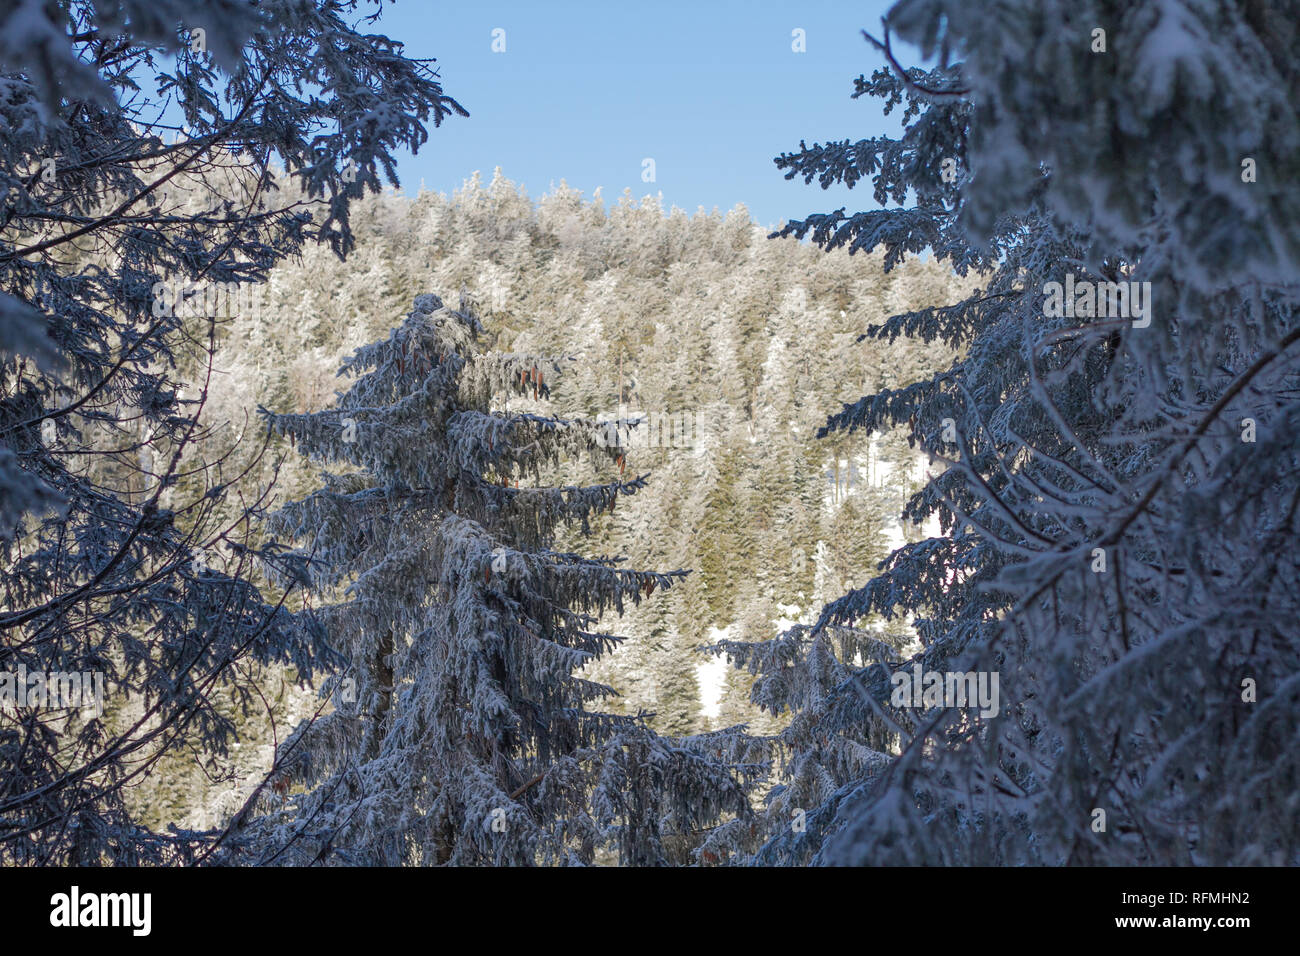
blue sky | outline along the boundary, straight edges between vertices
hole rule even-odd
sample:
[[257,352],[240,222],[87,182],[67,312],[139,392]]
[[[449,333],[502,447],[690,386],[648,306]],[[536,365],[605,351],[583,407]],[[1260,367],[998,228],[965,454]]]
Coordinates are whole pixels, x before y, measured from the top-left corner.
[[[413,194],[421,187],[450,194],[477,169],[489,180],[496,166],[535,198],[563,180],[589,197],[598,185],[607,204],[629,187],[635,197],[662,192],[664,207],[728,209],[741,202],[763,226],[846,205],[850,210],[875,207],[868,187],[828,190],[786,179],[771,161],[778,153],[808,143],[897,132],[896,116],[883,117],[878,99],[850,99],[854,77],[883,65],[880,57],[860,35],[864,27],[879,36],[880,18],[890,3],[816,0],[738,0],[629,2],[437,2],[402,0],[384,5],[383,17],[372,29],[405,43],[408,56],[436,57],[445,89],[471,112],[470,119],[455,117],[434,131],[418,155],[404,155],[397,166],[404,193]],[[792,30],[805,30],[807,52],[792,52]],[[505,53],[492,52],[493,30],[505,30]],[[643,159],[654,159],[656,182],[642,181]]]

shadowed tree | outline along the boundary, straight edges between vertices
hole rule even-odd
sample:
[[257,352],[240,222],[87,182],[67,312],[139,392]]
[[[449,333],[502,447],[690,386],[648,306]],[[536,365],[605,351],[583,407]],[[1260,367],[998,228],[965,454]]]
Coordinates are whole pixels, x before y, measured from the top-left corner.
[[[239,470],[223,468],[226,450],[195,460],[194,449],[221,443],[200,419],[211,385],[212,357],[231,296],[244,308],[247,290],[307,243],[326,242],[341,256],[352,247],[348,204],[393,171],[393,152],[425,142],[426,124],[463,110],[445,94],[428,62],[405,58],[398,44],[346,21],[356,4],[342,2],[77,1],[10,4],[0,14],[0,496],[0,672],[101,674],[110,712],[86,717],[9,686],[16,708],[0,707],[0,864],[155,864],[189,860],[212,835],[154,831],[140,822],[127,797],[168,752],[224,753],[235,727],[217,705],[218,691],[247,707],[254,690],[230,681],[236,665],[294,665],[303,676],[331,655],[313,628],[300,626],[249,582],[255,557],[294,574],[272,545],[250,549],[247,531],[261,495],[231,496]],[[297,199],[268,201],[287,179]]]
[[[814,627],[732,650],[737,661],[759,668],[758,701],[794,717],[783,741],[792,756],[773,805],[813,800],[802,835],[776,812],[756,860],[868,864],[1294,864],[1300,861],[1299,654],[1294,636],[1297,514],[1300,510],[1300,332],[1296,297],[1300,268],[1295,36],[1254,3],[1009,3],[997,15],[949,0],[905,0],[892,7],[876,46],[890,65],[856,81],[854,93],[904,107],[902,136],[817,144],[777,158],[788,177],[851,185],[870,179],[881,210],[812,215],[781,230],[829,249],[883,250],[889,266],[925,249],[984,284],[952,305],[903,311],[865,330],[872,340],[937,339],[962,352],[948,371],[844,405],[822,434],[907,427],[911,440],[944,466],[906,506],[909,520],[939,516],[943,534],[898,548],[872,580],[828,605]],[[892,693],[916,665],[927,671],[1000,674],[998,706],[980,709],[943,697],[911,704]],[[865,665],[836,636],[874,615],[914,614],[922,648],[910,661],[881,654]],[[934,70],[903,69],[892,52],[892,30],[938,61]],[[1109,32],[1110,53],[1098,47],[1094,26]]]

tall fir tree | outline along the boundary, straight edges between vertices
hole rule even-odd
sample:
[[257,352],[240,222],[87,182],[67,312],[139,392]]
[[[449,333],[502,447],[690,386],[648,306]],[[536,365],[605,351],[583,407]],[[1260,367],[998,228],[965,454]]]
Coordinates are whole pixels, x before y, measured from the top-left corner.
[[[339,599],[315,612],[350,664],[325,687],[335,709],[303,724],[281,749],[276,774],[293,793],[283,808],[254,798],[238,823],[248,851],[279,862],[358,864],[492,864],[589,863],[610,850],[625,864],[667,863],[706,826],[748,814],[747,790],[761,767],[745,763],[737,734],[665,739],[653,733],[639,715],[615,715],[598,708],[614,691],[574,673],[612,649],[619,639],[595,629],[599,616],[670,589],[686,572],[628,571],[614,558],[590,559],[550,549],[560,524],[590,529],[590,520],[645,485],[645,477],[626,475],[626,452],[600,422],[494,410],[494,400],[508,393],[528,401],[544,400],[561,362],[553,358],[479,351],[480,323],[467,302],[453,310],[426,294],[387,339],[359,349],[341,370],[356,379],[331,408],[305,415],[264,413],[271,426],[311,457],[354,467],[326,475],[323,488],[277,512],[276,526],[301,540],[314,588]],[[548,487],[537,483],[546,467],[585,454],[604,461],[612,480],[595,486]]]

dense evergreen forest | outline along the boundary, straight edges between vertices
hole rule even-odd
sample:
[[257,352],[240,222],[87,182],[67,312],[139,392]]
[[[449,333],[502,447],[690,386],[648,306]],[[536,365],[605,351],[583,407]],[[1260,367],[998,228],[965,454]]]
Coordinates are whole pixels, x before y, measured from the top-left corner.
[[[1298,590],[1300,287],[1300,42],[1295,5],[1216,0],[978,6],[947,0],[901,0],[863,41],[863,71],[843,93],[901,121],[898,134],[812,143],[794,115],[772,175],[870,191],[874,209],[827,209],[761,229],[748,212],[665,209],[660,195],[585,196],[561,183],[534,199],[498,171],[447,194],[396,189],[396,157],[470,117],[430,60],[409,57],[349,2],[14,3],[0,15],[0,856],[4,866],[310,866],[1295,865],[1300,863]],[[898,38],[927,66],[904,66]]]
[[[605,462],[604,472],[648,474],[646,486],[593,524],[586,545],[643,567],[691,570],[683,582],[613,624],[626,643],[585,671],[620,692],[608,705],[615,713],[646,714],[652,728],[677,737],[746,723],[753,733],[775,734],[785,721],[750,702],[754,676],[704,650],[720,639],[767,640],[793,624],[811,624],[827,601],[865,580],[896,544],[920,538],[922,529],[900,519],[905,500],[923,484],[925,463],[897,429],[878,438],[816,439],[826,412],[872,388],[898,387],[949,364],[953,355],[938,345],[858,343],[858,329],[904,309],[948,302],[963,284],[938,264],[913,260],[886,275],[880,257],[823,254],[791,239],[769,240],[743,209],[692,215],[625,195],[609,208],[563,187],[533,202],[498,172],[488,185],[476,177],[453,196],[384,194],[359,201],[351,215],[357,248],[344,264],[319,247],[277,268],[248,310],[224,323],[204,418],[213,440],[195,453],[214,457],[240,433],[255,434],[258,405],[293,413],[317,412],[331,403],[340,365],[354,349],[386,336],[404,304],[430,289],[452,302],[464,293],[480,310],[487,343],[500,350],[567,356],[546,403],[564,416],[641,421],[607,443],[625,449],[624,462]],[[213,790],[198,767],[171,766],[144,790],[156,821],[211,826],[269,766],[271,740],[264,711],[243,723],[238,759],[206,768],[223,782]],[[320,468],[279,437],[267,453],[250,437],[227,460],[253,487],[276,486],[271,501],[310,491]],[[281,719],[309,715],[311,695],[295,693],[278,672],[264,689]],[[916,639],[907,621],[873,616],[868,626],[900,651]],[[563,461],[552,468],[558,483],[569,483],[581,469]],[[515,412],[540,408],[530,395],[513,400]],[[584,535],[570,533],[566,545],[580,551]],[[195,805],[196,787],[209,795]]]

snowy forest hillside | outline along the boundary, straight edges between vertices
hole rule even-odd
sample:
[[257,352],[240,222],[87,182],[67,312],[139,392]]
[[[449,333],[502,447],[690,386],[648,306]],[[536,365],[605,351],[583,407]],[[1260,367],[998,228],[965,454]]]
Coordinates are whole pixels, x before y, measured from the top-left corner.
[[[625,437],[627,469],[649,473],[648,486],[594,525],[593,542],[600,552],[625,556],[633,566],[690,569],[690,577],[657,600],[629,610],[613,627],[628,642],[588,671],[621,693],[609,705],[616,713],[651,713],[650,726],[675,736],[747,723],[755,733],[772,733],[785,722],[751,704],[752,675],[701,649],[720,639],[767,640],[794,623],[811,624],[828,600],[861,583],[890,551],[927,530],[900,520],[903,504],[923,483],[926,463],[898,429],[883,438],[856,436],[832,442],[815,438],[826,412],[872,388],[896,387],[948,365],[953,355],[940,345],[858,343],[858,329],[897,312],[949,301],[963,286],[947,269],[915,259],[886,275],[880,257],[825,255],[793,240],[769,240],[743,209],[690,215],[625,195],[609,207],[562,187],[534,202],[498,171],[489,184],[475,177],[453,196],[383,194],[358,201],[351,217],[358,247],[344,264],[321,248],[277,267],[251,309],[224,330],[203,421],[214,429],[212,447],[197,446],[200,457],[253,422],[258,405],[296,413],[319,411],[338,387],[337,366],[354,349],[388,334],[394,316],[421,290],[474,297],[494,348],[571,356],[550,400],[563,414],[645,420]],[[214,787],[193,766],[173,765],[139,794],[159,824],[214,825],[270,765],[271,743],[264,714],[241,723],[241,744],[231,765],[208,768],[222,781]],[[243,482],[274,484],[277,501],[313,486],[318,468],[279,438]],[[310,714],[312,695],[289,684],[277,709],[282,717]],[[869,623],[900,650],[916,640],[905,619]],[[257,445],[246,440],[228,467],[248,467]],[[278,673],[263,687],[272,697],[282,684]],[[571,461],[555,470],[566,481],[576,472]]]
[[[860,46],[835,95],[874,117],[868,129],[811,129],[812,103],[781,109],[732,75],[760,74],[770,96],[825,73],[803,26],[718,23],[706,5],[654,14],[701,21],[710,76],[676,88],[697,116],[657,128],[679,158],[735,146],[716,124],[734,93],[784,137],[763,170],[791,181],[817,210],[761,229],[745,208],[689,214],[652,196],[589,197],[560,183],[534,198],[499,172],[454,191],[401,194],[396,173],[453,124],[496,123],[494,153],[542,147],[502,119],[559,74],[508,34],[472,21],[489,109],[472,117],[438,63],[377,30],[386,5],[343,0],[15,0],[0,13],[0,867],[871,866],[1300,866],[1300,124],[1300,0],[896,1],[876,24],[845,26]],[[77,885],[51,900],[51,926],[77,926]],[[591,109],[610,90],[585,73],[573,98]],[[625,53],[663,52],[630,26]]]

